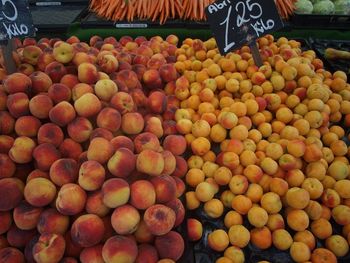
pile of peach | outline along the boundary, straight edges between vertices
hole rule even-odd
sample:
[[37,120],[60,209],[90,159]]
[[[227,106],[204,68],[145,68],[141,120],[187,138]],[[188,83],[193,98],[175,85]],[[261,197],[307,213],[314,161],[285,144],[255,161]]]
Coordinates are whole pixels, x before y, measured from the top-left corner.
[[183,136],[177,134],[174,116],[179,102],[175,96],[166,96],[162,88],[174,86],[178,75],[174,65],[177,37],[169,36],[165,41],[158,36],[151,39],[123,37],[118,42],[113,36],[104,40],[94,35],[87,44],[72,36],[66,42],[56,39],[49,39],[17,41],[18,49],[14,55],[19,71],[7,77],[4,70],[0,70],[2,82],[0,86],[0,262],[12,263],[31,262],[48,263],[63,262],[174,262],[182,256],[184,249],[184,241],[181,235],[174,230],[184,220],[185,210],[179,198],[185,191],[185,185],[181,178],[187,173],[187,163],[181,155],[185,152],[187,145]]
[[[243,262],[245,257],[242,249],[250,243],[261,250],[273,246],[282,251],[288,251],[295,262],[337,262],[336,257],[344,257],[349,252],[350,232],[350,172],[348,147],[343,140],[347,134],[339,124],[344,116],[345,125],[349,127],[350,107],[350,88],[345,72],[338,71],[333,74],[323,68],[322,60],[317,59],[313,50],[302,51],[298,42],[281,37],[276,42],[270,34],[257,41],[265,65],[257,67],[247,46],[225,56],[220,56],[214,38],[206,41],[186,39],[176,52],[177,60],[175,67],[182,75],[176,82],[175,87],[169,85],[165,89],[166,94],[176,96],[180,101],[180,107],[175,114],[177,131],[184,135],[192,154],[187,161],[189,169],[185,177],[189,189],[186,194],[186,208],[190,210],[203,209],[209,218],[223,221],[225,228],[212,231],[207,238],[207,244],[211,249],[223,253],[216,263]],[[203,228],[199,218],[192,218],[187,221],[190,240],[200,240]],[[336,233],[330,219],[342,227],[342,233]],[[316,248],[316,240],[321,240],[324,248]],[[248,221],[249,225],[243,225],[244,219]]]

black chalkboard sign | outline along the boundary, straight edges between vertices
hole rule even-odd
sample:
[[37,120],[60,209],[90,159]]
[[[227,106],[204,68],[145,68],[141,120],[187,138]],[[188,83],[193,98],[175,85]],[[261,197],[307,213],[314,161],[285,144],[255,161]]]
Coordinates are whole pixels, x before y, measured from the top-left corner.
[[18,37],[35,36],[35,29],[32,20],[31,14],[29,10],[28,1],[26,0],[0,0],[0,40],[6,40]]
[[244,45],[251,45],[258,38],[275,31],[283,27],[283,24],[276,8],[274,0],[218,0],[206,8],[206,14],[209,23],[218,45],[221,54],[226,54],[231,51],[239,48]]

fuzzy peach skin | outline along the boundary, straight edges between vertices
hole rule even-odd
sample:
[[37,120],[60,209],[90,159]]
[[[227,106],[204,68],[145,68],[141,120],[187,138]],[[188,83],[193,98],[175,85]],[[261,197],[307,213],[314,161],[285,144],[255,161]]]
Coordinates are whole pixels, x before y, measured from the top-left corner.
[[102,188],[103,201],[104,205],[110,208],[115,208],[122,205],[126,204],[129,200],[130,194],[130,188],[128,183],[124,179],[118,178],[108,179],[103,185]]
[[71,235],[73,242],[74,242],[82,247],[90,247],[98,244],[102,240],[105,230],[104,224],[101,218],[93,214],[86,214],[77,218],[73,223],[71,229]]
[[158,204],[157,204],[150,207],[145,211],[144,216],[143,218],[147,226],[152,234],[155,235],[160,236],[165,234],[169,232],[174,226],[176,218],[176,215],[174,211],[170,208],[164,205]]
[[128,263],[132,263],[136,260],[138,252],[137,245],[135,241],[132,238],[119,235],[115,235],[107,240],[103,246],[102,251],[102,256],[105,262],[108,263],[119,262]]
[[62,186],[57,195],[56,203],[56,207],[59,212],[65,215],[75,215],[79,213],[84,209],[87,197],[86,192],[78,185],[73,183],[69,183]]
[[38,242],[34,245],[33,250],[33,256],[36,262],[41,263],[55,263],[60,261],[64,254],[66,244],[64,239],[61,235],[55,234],[43,233],[39,238]]

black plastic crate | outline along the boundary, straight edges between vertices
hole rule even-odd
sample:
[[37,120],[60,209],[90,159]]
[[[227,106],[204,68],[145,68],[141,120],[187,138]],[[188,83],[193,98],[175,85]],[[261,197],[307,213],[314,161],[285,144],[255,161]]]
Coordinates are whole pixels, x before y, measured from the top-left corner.
[[330,29],[347,29],[347,31],[350,27],[350,16],[346,15],[327,15],[307,14],[295,14],[291,17],[290,21],[293,25],[298,27],[305,28],[309,28]]
[[343,71],[348,74],[347,75],[349,79],[350,77],[350,60],[346,60],[336,59],[334,60],[325,58],[325,50],[328,48],[333,48],[350,52],[350,41],[342,40],[336,40],[316,39],[312,39],[312,44],[311,42],[312,47],[317,53],[318,56],[324,61],[325,65],[325,67],[332,71],[333,72],[339,70]]

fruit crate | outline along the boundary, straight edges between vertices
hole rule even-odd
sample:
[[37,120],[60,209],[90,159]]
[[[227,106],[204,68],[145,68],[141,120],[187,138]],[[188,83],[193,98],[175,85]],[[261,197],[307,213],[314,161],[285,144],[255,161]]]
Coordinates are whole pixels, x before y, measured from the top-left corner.
[[315,39],[312,39],[311,46],[312,44],[312,49],[315,50],[318,56],[321,57],[325,64],[326,68],[333,72],[339,70],[343,71],[347,73],[348,79],[350,78],[350,60],[344,60],[338,59],[334,60],[328,59],[324,56],[326,48],[333,48],[341,50],[350,51],[350,41],[338,40]]
[[300,27],[306,29],[312,29],[316,28],[325,29],[343,29],[348,30],[350,27],[350,16],[346,15],[327,15],[305,14],[295,14],[290,18],[290,22],[293,26]]

